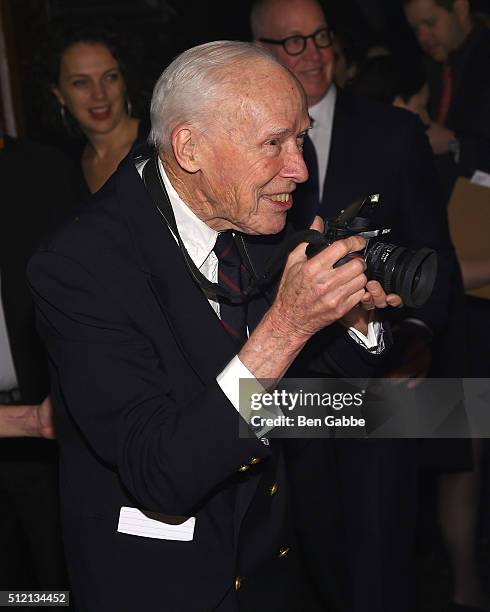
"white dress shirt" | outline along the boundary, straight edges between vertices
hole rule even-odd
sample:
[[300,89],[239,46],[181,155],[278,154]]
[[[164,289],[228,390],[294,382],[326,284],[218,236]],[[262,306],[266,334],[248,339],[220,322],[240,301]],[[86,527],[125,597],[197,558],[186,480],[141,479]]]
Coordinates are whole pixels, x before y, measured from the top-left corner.
[[[189,255],[196,266],[207,279],[214,283],[218,282],[218,259],[213,250],[219,233],[211,228],[194,214],[192,210],[184,203],[172,185],[165,172],[161,160],[159,160],[159,170],[170,200],[176,223],[181,239]],[[238,411],[239,409],[239,382],[240,378],[256,379],[236,355],[218,375],[216,379],[219,385],[229,400]],[[218,316],[220,315],[219,302],[208,300],[211,306]],[[146,160],[136,166],[141,176],[143,170]]]
[[313,121],[312,126],[308,134],[314,146],[318,162],[319,193],[320,201],[322,197],[329,159],[332,130],[337,92],[335,85],[332,84],[327,93],[318,103],[308,109],[309,114]]

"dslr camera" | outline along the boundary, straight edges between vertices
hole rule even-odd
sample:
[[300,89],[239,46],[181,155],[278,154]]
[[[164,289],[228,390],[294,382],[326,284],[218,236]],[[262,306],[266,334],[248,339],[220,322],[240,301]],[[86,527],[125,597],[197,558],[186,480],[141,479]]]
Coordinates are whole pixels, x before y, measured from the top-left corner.
[[337,262],[335,268],[357,256],[362,256],[367,266],[366,273],[368,280],[378,280],[386,293],[395,293],[401,296],[405,305],[414,308],[420,308],[431,295],[437,272],[437,256],[434,250],[427,248],[414,250],[376,239],[389,233],[391,229],[375,229],[370,227],[370,216],[374,207],[379,204],[380,194],[372,194],[351,204],[334,219],[326,220],[323,240],[320,244],[310,243],[306,251],[308,258],[313,256],[337,240],[356,235],[362,236],[368,241],[362,252],[351,253]]

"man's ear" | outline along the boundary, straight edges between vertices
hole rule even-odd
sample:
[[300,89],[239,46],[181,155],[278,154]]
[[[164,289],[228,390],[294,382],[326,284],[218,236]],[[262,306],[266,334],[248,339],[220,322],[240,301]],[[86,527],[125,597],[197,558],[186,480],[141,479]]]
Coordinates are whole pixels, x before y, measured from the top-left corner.
[[194,173],[200,170],[199,158],[199,151],[200,135],[193,127],[186,124],[180,124],[175,127],[172,132],[172,146],[175,158],[181,167],[188,172]]
[[453,7],[453,12],[461,24],[465,24],[470,16],[470,5],[469,0],[455,0]]

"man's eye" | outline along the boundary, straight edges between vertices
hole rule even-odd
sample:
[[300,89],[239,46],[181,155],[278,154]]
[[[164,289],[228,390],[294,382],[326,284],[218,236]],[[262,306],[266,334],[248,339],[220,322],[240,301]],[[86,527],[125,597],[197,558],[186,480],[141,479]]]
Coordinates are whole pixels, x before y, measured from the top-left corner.
[[86,80],[84,79],[79,79],[72,81],[72,85],[76,87],[82,87],[86,85]]
[[267,144],[273,146],[278,146],[280,144],[278,139],[272,139],[268,141]]
[[111,73],[107,75],[106,76],[107,80],[112,81],[117,81],[119,78],[119,73],[117,72],[113,72],[115,73]]

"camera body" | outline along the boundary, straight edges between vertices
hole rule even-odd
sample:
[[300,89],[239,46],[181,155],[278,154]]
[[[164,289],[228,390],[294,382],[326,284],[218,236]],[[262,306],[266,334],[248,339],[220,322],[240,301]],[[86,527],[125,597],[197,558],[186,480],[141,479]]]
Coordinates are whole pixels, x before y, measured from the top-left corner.
[[334,219],[325,221],[323,240],[316,244],[309,243],[306,251],[307,257],[312,257],[337,240],[357,235],[366,239],[367,243],[363,252],[351,253],[337,262],[335,267],[345,263],[354,257],[361,256],[366,263],[366,274],[369,280],[378,280],[386,293],[396,293],[401,296],[406,306],[416,308],[421,307],[431,295],[437,273],[437,257],[434,250],[427,248],[414,250],[401,246],[387,243],[376,239],[389,233],[390,229],[375,229],[370,226],[370,216],[374,207],[378,205],[380,200],[380,194],[373,194],[356,201],[343,211]]

